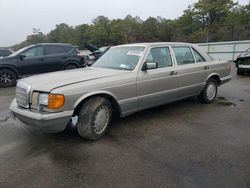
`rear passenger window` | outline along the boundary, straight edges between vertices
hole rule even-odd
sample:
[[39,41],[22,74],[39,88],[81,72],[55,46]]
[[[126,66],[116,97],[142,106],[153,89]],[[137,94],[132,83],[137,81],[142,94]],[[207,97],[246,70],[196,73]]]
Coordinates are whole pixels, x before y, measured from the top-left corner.
[[169,49],[168,47],[158,47],[156,48],[152,48],[149,53],[146,60],[148,62],[154,62],[158,63],[158,68],[161,68],[168,67],[172,66],[172,62]]
[[46,55],[50,55],[59,54],[66,53],[67,51],[64,46],[46,46]]
[[178,47],[172,47],[175,54],[175,55],[177,62],[178,65],[182,65],[195,63],[195,61],[192,53],[190,48],[188,47],[182,47],[176,46]]
[[65,52],[70,52],[72,49],[73,48],[69,46],[65,46],[64,48]]
[[194,49],[192,47],[193,54],[194,52],[195,59],[197,63],[200,62],[205,62],[204,58]]

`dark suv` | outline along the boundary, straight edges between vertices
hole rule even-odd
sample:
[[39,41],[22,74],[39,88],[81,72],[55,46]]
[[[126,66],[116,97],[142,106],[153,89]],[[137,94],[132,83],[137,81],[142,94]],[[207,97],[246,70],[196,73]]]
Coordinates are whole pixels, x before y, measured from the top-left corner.
[[15,85],[17,79],[24,76],[43,73],[62,70],[78,68],[85,66],[84,57],[79,55],[78,48],[70,44],[54,43],[42,43],[23,48],[15,52],[9,56],[4,58],[0,58],[0,87],[9,87]]

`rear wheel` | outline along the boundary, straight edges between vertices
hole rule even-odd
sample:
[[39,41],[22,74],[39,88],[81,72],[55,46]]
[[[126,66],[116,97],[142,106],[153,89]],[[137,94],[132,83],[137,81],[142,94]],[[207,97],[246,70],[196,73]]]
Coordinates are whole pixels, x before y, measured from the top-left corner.
[[102,97],[94,97],[92,98],[91,98],[83,105],[81,110],[80,111],[77,124],[77,130],[80,136],[87,139],[92,140],[96,140],[102,137],[105,133],[110,123],[112,115],[112,110],[110,102],[106,99]]
[[0,87],[11,87],[15,85],[16,84],[17,76],[14,71],[13,71],[9,69],[4,69],[0,70]]
[[74,69],[79,68],[77,66],[73,64],[70,64],[66,66],[65,69],[66,70]]
[[217,93],[218,87],[218,83],[216,79],[212,78],[210,78],[207,82],[205,87],[198,97],[203,103],[211,103],[215,100]]

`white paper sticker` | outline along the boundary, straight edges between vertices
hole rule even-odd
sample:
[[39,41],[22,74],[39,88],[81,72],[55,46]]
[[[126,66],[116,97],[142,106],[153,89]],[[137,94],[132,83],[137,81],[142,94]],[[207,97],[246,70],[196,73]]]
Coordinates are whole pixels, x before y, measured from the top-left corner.
[[137,50],[131,50],[127,52],[127,55],[142,56],[142,53],[144,52]]

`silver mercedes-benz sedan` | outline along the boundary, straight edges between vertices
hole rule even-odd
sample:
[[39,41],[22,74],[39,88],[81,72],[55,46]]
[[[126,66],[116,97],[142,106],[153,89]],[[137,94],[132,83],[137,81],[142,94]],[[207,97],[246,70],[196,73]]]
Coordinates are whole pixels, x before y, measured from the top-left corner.
[[36,129],[48,132],[56,132],[63,131],[67,125],[75,122],[79,134],[83,137],[88,139],[95,140],[104,135],[111,120],[112,114],[118,114],[122,117],[149,108],[168,103],[192,96],[197,96],[203,103],[211,103],[216,99],[217,87],[231,80],[230,71],[231,66],[228,61],[214,60],[204,52],[196,45],[185,43],[167,43],[146,43],[122,45],[113,47],[98,60],[93,66],[85,68],[74,70],[63,71],[39,75],[23,79],[18,82],[16,89],[16,97],[10,105],[10,109],[13,113],[15,117],[25,124]]

